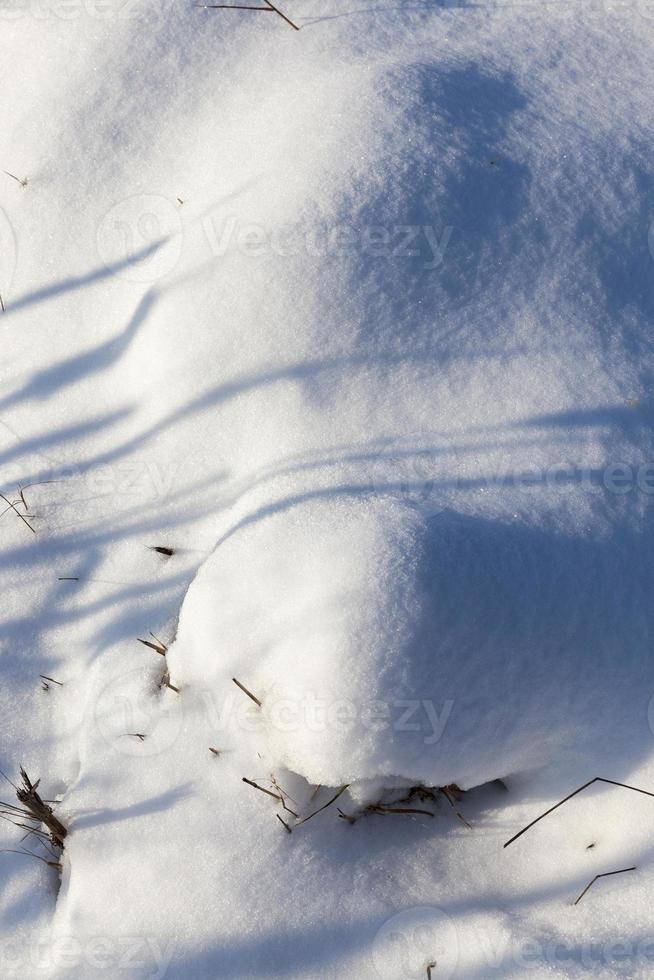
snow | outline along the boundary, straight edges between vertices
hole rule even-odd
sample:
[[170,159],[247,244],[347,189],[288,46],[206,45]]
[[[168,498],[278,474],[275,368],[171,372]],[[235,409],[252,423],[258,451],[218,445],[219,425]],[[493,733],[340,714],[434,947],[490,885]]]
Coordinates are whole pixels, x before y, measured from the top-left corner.
[[[14,781],[22,763],[69,827],[61,874],[22,854],[2,853],[0,968],[3,976],[369,978],[444,977],[649,977],[654,957],[649,907],[652,798],[598,782],[504,849],[502,845],[530,821],[596,775],[654,792],[652,677],[652,290],[652,6],[638,2],[343,4],[342,0],[287,0],[281,7],[302,29],[295,33],[276,16],[146,1],[71,3],[2,4],[2,143],[0,173],[0,291],[5,342],[0,381],[0,487],[31,524],[9,511],[2,516],[2,658],[0,767]],[[402,801],[415,785],[466,789],[460,798]],[[637,870],[599,880],[576,907],[572,904],[594,875],[633,867]],[[150,632],[169,648],[165,659],[136,641]],[[2,825],[2,848],[21,847],[16,827]],[[295,817],[242,778],[283,796]],[[371,813],[378,803],[435,813]],[[299,825],[347,784],[338,801]]]

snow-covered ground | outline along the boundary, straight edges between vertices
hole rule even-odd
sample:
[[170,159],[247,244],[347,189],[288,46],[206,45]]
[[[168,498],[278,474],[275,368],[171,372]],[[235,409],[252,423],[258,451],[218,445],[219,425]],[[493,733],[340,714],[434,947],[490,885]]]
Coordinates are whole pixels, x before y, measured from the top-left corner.
[[[652,977],[653,797],[598,781],[504,849],[509,837],[596,775],[653,792],[654,380],[654,4],[647,0],[460,0],[283,0],[278,6],[301,30],[270,12],[204,10],[178,0],[3,0],[0,9],[0,325],[4,336],[0,390],[0,458],[2,558],[0,768],[15,782],[22,764],[68,829],[60,872],[16,849],[48,857],[44,845],[7,822],[0,825],[0,974],[4,977],[190,977],[400,980],[410,978]],[[576,906],[573,902],[596,874],[633,869],[598,881]],[[165,659],[137,638],[168,648]],[[16,802],[6,781],[0,799]]]

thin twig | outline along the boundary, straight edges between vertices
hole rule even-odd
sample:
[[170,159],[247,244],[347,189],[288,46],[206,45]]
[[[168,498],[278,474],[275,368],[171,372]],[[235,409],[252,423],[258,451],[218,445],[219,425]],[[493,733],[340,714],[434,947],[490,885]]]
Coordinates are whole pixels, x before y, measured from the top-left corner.
[[581,893],[573,904],[577,905],[597,880],[601,878],[624,873],[637,870],[635,866],[629,868],[596,875]]
[[335,796],[322,806],[298,822],[297,827],[304,823],[305,823],[313,817],[329,807],[349,788],[349,784],[346,784],[339,789]]
[[2,172],[19,183],[22,187],[26,187],[28,183],[28,178],[20,178],[9,172],[5,170]]
[[263,703],[250,691],[239,681],[235,678],[232,678],[233,681],[238,688],[244,693],[256,704],[261,708]]
[[445,796],[457,817],[468,829],[472,829],[471,825],[456,808],[454,801],[450,795],[451,788],[440,787],[439,791]]
[[299,32],[300,28],[293,22],[269,0],[264,0],[268,5],[264,7],[260,6],[223,4],[195,4],[194,6],[206,9],[250,10],[262,12],[272,12],[276,13],[288,24],[295,30]]
[[635,787],[602,777],[595,777],[580,787],[543,813],[521,830],[502,846],[506,848],[530,829],[538,822],[590,786],[599,781],[643,794],[654,798],[654,793]]
[[27,526],[33,533],[36,533],[35,529],[32,526],[27,520],[24,515],[22,515],[15,505],[15,504],[8,500],[8,499],[4,494],[0,493],[0,497],[8,504],[9,508],[13,510],[16,514]]
[[159,642],[154,643],[150,641],[141,638],[137,638],[138,642],[153,650],[162,656],[166,656],[167,649],[164,645]]
[[35,858],[41,861],[47,865],[56,869],[57,870],[61,870],[62,866],[59,861],[50,861],[43,857],[27,850],[7,849],[3,849],[3,853],[12,853],[21,854]]
[[284,821],[282,817],[278,814],[276,814],[277,819],[279,820],[289,834],[293,833],[292,832],[292,829],[286,821]]
[[298,819],[298,814],[289,807],[286,803],[286,796],[297,805],[297,803],[278,783],[275,777],[271,775],[271,783],[280,795],[282,801],[282,805],[284,809]]
[[401,808],[381,805],[380,803],[375,805],[371,805],[366,808],[370,813],[385,814],[419,814],[434,817],[434,812],[416,808]]
[[23,815],[27,812],[31,818],[47,827],[52,843],[59,847],[63,848],[65,838],[67,834],[67,829],[54,814],[51,807],[40,796],[37,791],[40,780],[32,783],[22,766],[20,772],[22,785],[16,788],[16,795],[24,810],[9,805],[8,809],[19,812]]
[[283,802],[282,797],[275,793],[262,787],[256,783],[250,780],[245,777],[242,777],[242,781],[252,787],[257,789],[263,793],[279,801],[279,802]]
[[294,30],[298,31],[301,29],[294,23],[273,4],[270,0],[265,0],[269,5],[270,9],[277,13],[283,20],[291,26]]

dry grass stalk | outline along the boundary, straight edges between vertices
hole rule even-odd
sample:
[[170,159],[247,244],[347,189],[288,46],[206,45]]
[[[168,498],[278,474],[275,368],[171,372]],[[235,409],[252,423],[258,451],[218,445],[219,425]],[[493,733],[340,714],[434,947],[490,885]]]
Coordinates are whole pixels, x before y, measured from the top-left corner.
[[263,0],[268,6],[237,5],[231,4],[198,4],[194,5],[206,9],[248,10],[262,12],[273,12],[277,14],[297,32],[301,29],[293,22],[276,6],[269,0]]
[[53,854],[51,860],[39,855],[25,849],[13,849],[9,848],[7,849],[3,849],[3,853],[13,853],[20,854],[34,858],[41,861],[48,866],[51,867],[60,872],[62,869],[62,865],[60,861],[56,859],[56,855]]
[[415,814],[426,815],[432,817],[436,815],[431,811],[415,808],[405,808],[388,806],[380,804],[371,805],[366,808],[367,812],[384,815],[385,814]]
[[150,632],[150,634],[155,642],[137,637],[138,642],[153,650],[162,656],[166,655],[168,648],[167,646]]
[[18,501],[10,501],[4,494],[0,493],[0,498],[8,505],[2,513],[5,514],[8,510],[12,510],[25,525],[34,533],[37,532],[27,519],[27,517],[20,512],[17,507]]
[[250,691],[239,681],[235,678],[231,678],[237,687],[259,707],[262,708],[262,702]]
[[654,793],[635,787],[602,777],[594,777],[536,818],[503,845],[505,849],[540,821],[577,795],[595,783],[600,782],[623,788],[649,796],[654,798]]
[[26,187],[28,184],[28,178],[20,178],[13,174],[3,169],[3,173],[18,182],[22,187]]
[[278,814],[275,814],[277,818],[284,827],[289,834],[293,833],[292,832],[292,829],[286,821],[284,821],[282,817]]
[[349,783],[340,788],[338,792],[326,803],[298,822],[297,827],[305,823],[321,812],[329,807],[349,788]]
[[[37,791],[40,780],[32,783],[22,766],[20,770],[21,782],[18,787],[2,772],[3,776],[15,790],[20,807],[10,803],[0,802],[0,815],[12,823],[38,838],[46,838],[56,847],[63,849],[67,829],[55,815],[49,803],[43,800]],[[39,828],[41,824],[47,828],[47,833]],[[33,821],[37,826],[31,825],[22,821]]]
[[573,904],[577,905],[597,880],[601,878],[633,871],[636,871],[636,866],[615,871],[596,875],[584,889]]

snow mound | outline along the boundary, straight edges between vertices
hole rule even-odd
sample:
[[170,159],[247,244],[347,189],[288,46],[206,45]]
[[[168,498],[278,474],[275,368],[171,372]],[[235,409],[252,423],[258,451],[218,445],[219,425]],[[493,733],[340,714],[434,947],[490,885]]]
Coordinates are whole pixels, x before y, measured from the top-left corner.
[[[196,577],[183,606],[178,637],[168,657],[175,683],[207,692],[220,704],[233,703],[235,676],[262,701],[262,713],[244,697],[229,719],[235,735],[253,731],[259,753],[317,784],[335,786],[369,779],[396,787],[401,780],[467,788],[549,763],[592,774],[600,759],[611,758],[620,725],[640,696],[648,633],[638,621],[638,610],[646,608],[645,567],[630,543],[589,543],[563,535],[548,535],[517,525],[445,513],[433,516],[396,498],[371,493],[315,495],[247,522],[223,541]],[[624,618],[631,613],[630,643],[624,644]]]

